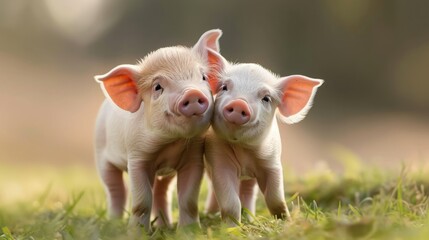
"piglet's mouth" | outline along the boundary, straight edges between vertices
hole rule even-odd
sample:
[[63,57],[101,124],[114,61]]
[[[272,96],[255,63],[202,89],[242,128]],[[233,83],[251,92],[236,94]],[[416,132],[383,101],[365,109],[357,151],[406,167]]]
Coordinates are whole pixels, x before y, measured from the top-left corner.
[[229,129],[234,130],[241,130],[245,131],[246,129],[258,127],[260,125],[260,121],[259,120],[253,121],[252,120],[243,124],[241,124],[229,121],[221,114],[217,114],[216,117],[217,118],[216,120],[220,123],[224,125]]
[[166,110],[165,112],[164,110],[164,113],[167,118],[175,117],[179,117],[182,115],[172,112]]
[[171,122],[172,121],[178,120],[179,121],[192,121],[190,122],[198,121],[206,117],[206,112],[205,112],[201,114],[194,114],[190,116],[186,116],[181,114],[169,111],[164,111],[164,114],[167,119]]
[[225,121],[221,123],[220,127],[221,131],[225,131],[225,132],[229,137],[229,139],[233,142],[238,142],[242,140],[244,136],[254,135],[253,134],[253,132],[257,131],[258,128],[260,128],[260,121],[252,122],[253,123],[248,123],[245,125],[238,125]]

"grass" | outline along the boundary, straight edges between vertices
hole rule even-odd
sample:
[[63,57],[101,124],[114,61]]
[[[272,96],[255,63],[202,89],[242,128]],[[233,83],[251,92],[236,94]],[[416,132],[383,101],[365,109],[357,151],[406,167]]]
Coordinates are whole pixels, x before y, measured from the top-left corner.
[[[365,239],[429,239],[428,197],[429,187],[429,173],[423,170],[411,172],[403,165],[400,174],[387,173],[379,169],[366,169],[353,159],[351,164],[344,163],[344,174],[334,174],[328,170],[309,173],[303,176],[286,173],[285,184],[292,220],[286,221],[275,219],[267,212],[263,199],[259,196],[257,204],[257,211],[254,222],[244,222],[240,227],[228,228],[222,224],[218,215],[212,216],[200,215],[202,229],[189,229],[168,230],[158,229],[150,236],[145,235],[139,236],[127,231],[127,216],[122,220],[109,220],[106,216],[106,209],[103,189],[94,169],[87,169],[80,167],[63,169],[45,168],[24,170],[8,166],[0,166],[0,240],[25,239],[198,239]],[[201,213],[206,193],[206,184],[203,182],[200,201]],[[174,216],[177,220],[177,202],[174,202]],[[244,213],[251,214],[244,209]]]

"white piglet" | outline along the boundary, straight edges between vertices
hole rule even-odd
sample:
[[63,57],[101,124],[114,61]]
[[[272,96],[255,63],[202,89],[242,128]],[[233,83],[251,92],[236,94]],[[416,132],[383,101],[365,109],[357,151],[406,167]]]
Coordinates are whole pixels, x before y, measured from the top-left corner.
[[223,32],[219,30],[212,30],[203,34],[193,48],[188,48],[179,46],[162,48],[149,54],[136,65],[120,65],[103,75],[94,76],[107,98],[100,109],[96,124],[95,141],[96,164],[108,196],[108,209],[111,217],[121,217],[124,210],[126,199],[126,190],[123,179],[123,172],[128,171],[131,195],[131,207],[130,226],[143,225],[147,232],[151,231],[150,221],[151,211],[158,217],[157,224],[171,226],[172,222],[171,209],[171,193],[168,188],[171,181],[177,173],[177,183],[179,210],[178,226],[199,223],[197,201],[204,168],[203,161],[204,135],[209,126],[213,111],[213,98],[210,85],[215,86],[208,77],[212,75],[210,68],[207,49],[219,50],[218,40]]
[[241,221],[241,208],[245,207],[255,214],[256,189],[257,184],[264,196],[266,204],[271,214],[279,218],[290,217],[285,200],[283,182],[283,173],[281,159],[281,140],[277,122],[277,118],[283,122],[290,124],[301,121],[309,110],[318,87],[322,85],[323,80],[315,79],[299,75],[294,75],[286,77],[279,77],[271,72],[256,64],[230,64],[217,52],[209,50],[209,59],[217,64],[218,78],[218,89],[215,98],[215,110],[212,122],[212,127],[207,134],[205,145],[205,162],[208,174],[212,182],[214,193],[210,194],[206,204],[206,211],[213,214],[220,208],[222,219],[230,225]]

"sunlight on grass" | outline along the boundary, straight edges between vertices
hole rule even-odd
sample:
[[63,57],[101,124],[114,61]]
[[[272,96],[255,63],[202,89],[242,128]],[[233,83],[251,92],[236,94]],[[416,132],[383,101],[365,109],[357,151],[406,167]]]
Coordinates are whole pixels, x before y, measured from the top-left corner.
[[[255,221],[250,222],[245,218],[240,226],[232,228],[223,225],[219,215],[201,215],[202,229],[190,228],[174,230],[158,229],[151,235],[151,239],[253,239],[258,238],[287,239],[369,239],[427,239],[429,235],[428,197],[429,185],[429,176],[425,170],[411,172],[404,164],[400,174],[392,174],[379,169],[369,169],[361,165],[359,159],[343,149],[338,151],[343,159],[344,174],[334,174],[331,170],[317,171],[302,176],[285,174],[285,183],[288,205],[291,211],[291,220],[283,220],[275,219],[269,215],[263,200],[259,195],[255,217],[244,208],[243,213],[251,216]],[[0,166],[0,240],[27,239],[144,239],[149,236],[137,236],[127,232],[127,216],[121,220],[109,220],[106,216],[106,208],[104,192],[95,170],[81,167],[63,169],[51,168],[21,168],[9,166]],[[200,209],[202,213],[208,184],[203,181],[200,200]],[[174,219],[177,220],[177,200],[174,199]]]
[[92,201],[100,202],[104,200],[102,186],[94,169],[86,169],[82,167],[76,167],[64,169],[45,167],[35,167],[30,169],[26,167],[6,166],[0,166],[0,187],[1,191],[8,194],[0,194],[0,200],[2,206],[13,207],[20,203],[30,204],[34,207],[38,207],[42,206],[55,208],[60,207],[70,198],[70,194],[85,191],[87,192],[85,198],[92,198]]

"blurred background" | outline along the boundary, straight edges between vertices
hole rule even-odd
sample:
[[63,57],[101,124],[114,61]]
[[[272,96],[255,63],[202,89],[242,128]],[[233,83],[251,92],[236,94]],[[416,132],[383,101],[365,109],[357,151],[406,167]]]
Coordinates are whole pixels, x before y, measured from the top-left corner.
[[11,164],[30,169],[35,166],[47,165],[57,167],[83,166],[94,169],[92,142],[95,117],[104,96],[92,76],[105,73],[118,64],[134,63],[151,51],[162,47],[176,45],[192,46],[206,29],[221,28],[224,34],[220,41],[222,54],[232,62],[256,62],[281,75],[301,74],[326,80],[316,96],[313,108],[305,120],[298,124],[281,127],[283,142],[283,159],[288,170],[296,174],[319,168],[341,171],[339,160],[347,158],[358,159],[366,164],[387,168],[400,168],[401,162],[420,167],[429,159],[429,1],[371,0],[349,0],[299,1],[293,0],[257,1],[240,0],[232,1],[203,1],[199,0],[181,1],[49,0],[32,1],[22,0],[0,0],[0,159],[2,167]]

